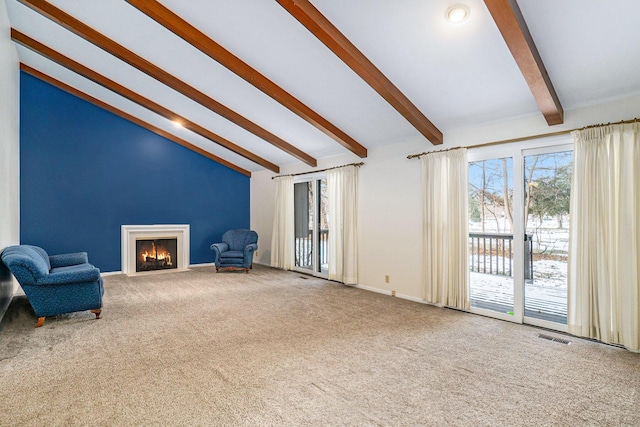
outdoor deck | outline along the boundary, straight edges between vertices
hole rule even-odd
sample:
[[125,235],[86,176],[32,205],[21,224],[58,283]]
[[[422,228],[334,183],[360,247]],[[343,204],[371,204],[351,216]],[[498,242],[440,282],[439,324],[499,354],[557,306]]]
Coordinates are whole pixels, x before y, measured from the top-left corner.
[[[513,283],[510,277],[499,277],[494,275],[472,272],[471,277],[472,282],[471,291],[471,303],[472,307],[482,308],[505,313],[513,312]],[[537,286],[531,282],[525,284],[525,316],[563,324],[567,323],[567,292],[566,287]]]
[[[523,259],[525,290],[524,316],[563,324],[567,323],[567,260],[561,255],[566,254],[567,233],[557,228],[543,229],[545,236],[543,240],[538,234],[538,245],[543,242],[546,250],[552,248],[556,255],[543,257],[535,252],[540,248],[534,248],[533,230],[524,237],[524,255]],[[513,234],[487,232],[469,232],[469,260],[471,279],[471,306],[504,313],[514,313],[514,284],[513,277],[514,271]]]

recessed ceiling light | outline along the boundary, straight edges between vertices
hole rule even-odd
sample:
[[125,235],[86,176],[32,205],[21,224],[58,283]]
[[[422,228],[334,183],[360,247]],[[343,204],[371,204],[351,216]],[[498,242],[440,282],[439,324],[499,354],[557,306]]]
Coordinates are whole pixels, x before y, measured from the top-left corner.
[[449,7],[446,11],[445,16],[448,21],[452,23],[460,23],[464,21],[469,17],[470,13],[469,8],[465,5],[460,4],[456,4]]
[[181,121],[177,120],[172,120],[172,123],[175,127],[180,128],[184,127]]

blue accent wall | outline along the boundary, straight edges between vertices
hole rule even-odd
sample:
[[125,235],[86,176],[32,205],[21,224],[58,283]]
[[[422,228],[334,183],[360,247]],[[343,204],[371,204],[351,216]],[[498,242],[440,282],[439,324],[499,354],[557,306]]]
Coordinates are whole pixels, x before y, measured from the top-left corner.
[[121,271],[121,224],[191,224],[191,264],[213,262],[210,244],[220,241],[225,230],[250,227],[250,178],[243,175],[21,71],[20,104],[20,237],[21,243],[41,246],[50,254],[83,251],[88,252],[90,261],[104,271]]

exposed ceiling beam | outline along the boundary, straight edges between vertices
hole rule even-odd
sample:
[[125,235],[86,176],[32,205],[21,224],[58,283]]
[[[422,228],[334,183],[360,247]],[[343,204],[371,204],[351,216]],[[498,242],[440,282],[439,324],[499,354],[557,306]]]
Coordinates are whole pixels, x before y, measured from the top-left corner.
[[141,120],[136,117],[116,108],[111,105],[54,78],[38,70],[23,63],[20,63],[20,69],[39,79],[44,81],[77,97],[93,104],[122,118],[138,125],[156,134],[174,142],[186,148],[238,172],[246,176],[251,177],[251,172],[246,170],[215,155],[205,150],[162,129]]
[[360,157],[367,157],[367,149],[316,112],[280,87],[209,37],[157,1],[153,0],[126,0],[131,4],[166,28],[186,41],[278,102]]
[[443,135],[399,89],[324,16],[307,0],[275,0],[322,42],[389,103],[434,145],[443,144]]
[[316,159],[227,107],[219,102],[122,46],[63,11],[44,0],[17,0],[21,3],[31,8],[109,53],[141,71],[189,98],[232,122],[307,164],[315,167],[317,163]]
[[110,79],[67,57],[43,44],[12,28],[11,33],[12,40],[28,48],[74,72],[144,107],[169,120],[181,123],[183,127],[232,151],[274,172],[279,173],[279,167],[224,138],[193,122],[146,98]]
[[516,0],[484,0],[487,7],[530,88],[539,108],[549,125],[562,124],[564,112],[554,88]]

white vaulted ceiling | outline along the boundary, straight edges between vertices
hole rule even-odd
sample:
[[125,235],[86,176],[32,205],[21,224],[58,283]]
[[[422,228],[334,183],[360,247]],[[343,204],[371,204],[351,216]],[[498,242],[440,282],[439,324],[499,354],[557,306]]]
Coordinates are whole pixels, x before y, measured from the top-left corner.
[[[453,129],[541,113],[531,91],[483,0],[311,0],[312,4],[358,48],[445,136]],[[409,122],[275,0],[161,0],[161,4],[211,38],[336,126],[367,149],[422,137],[426,148],[432,144]],[[564,111],[640,93],[640,56],[636,53],[640,32],[640,0],[517,0]],[[51,4],[315,158],[347,153],[348,149],[123,0],[53,0]],[[259,156],[279,166],[301,161],[297,158],[213,112],[108,53],[17,0],[6,0],[10,23],[14,29]],[[174,127],[168,120],[22,46],[17,44],[20,62],[164,130],[248,171],[262,171],[263,167],[186,129]],[[467,22],[453,25],[445,20],[445,10],[454,3],[463,3],[472,11]]]

